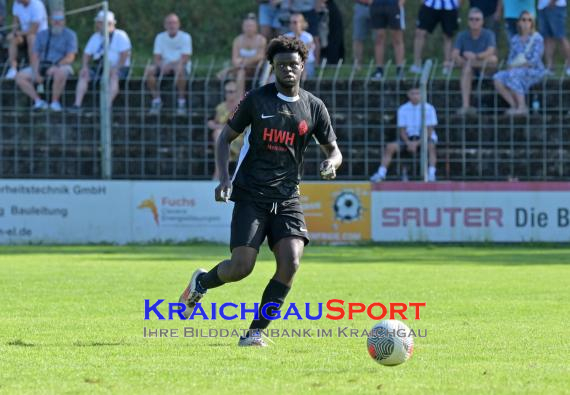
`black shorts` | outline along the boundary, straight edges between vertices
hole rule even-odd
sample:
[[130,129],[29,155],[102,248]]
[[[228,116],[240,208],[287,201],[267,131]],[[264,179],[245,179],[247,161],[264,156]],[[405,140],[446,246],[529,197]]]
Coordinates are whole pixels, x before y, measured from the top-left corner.
[[398,5],[373,5],[370,6],[371,29],[385,29],[387,28],[391,30],[404,30],[405,26],[405,20],[402,11]]
[[275,244],[280,240],[286,237],[297,236],[303,239],[306,246],[309,242],[308,233],[303,212],[298,198],[288,200],[274,203],[249,200],[239,200],[235,202],[232,216],[230,248],[232,250],[237,247],[244,246],[248,246],[254,248],[259,251],[261,245],[267,236],[269,246],[272,250]]
[[453,10],[438,10],[422,5],[419,12],[416,24],[419,29],[425,30],[431,34],[439,22],[441,24],[444,34],[448,37],[452,37],[458,29],[458,13],[457,9]]

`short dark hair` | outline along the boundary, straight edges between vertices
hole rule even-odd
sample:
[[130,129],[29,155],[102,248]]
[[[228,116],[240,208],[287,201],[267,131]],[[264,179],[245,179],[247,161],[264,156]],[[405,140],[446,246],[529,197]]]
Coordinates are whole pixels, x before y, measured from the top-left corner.
[[270,64],[273,64],[273,59],[276,54],[281,53],[298,53],[304,63],[308,57],[308,52],[307,48],[303,42],[295,38],[291,38],[283,36],[279,36],[279,37],[272,39],[268,45],[266,52],[266,57]]

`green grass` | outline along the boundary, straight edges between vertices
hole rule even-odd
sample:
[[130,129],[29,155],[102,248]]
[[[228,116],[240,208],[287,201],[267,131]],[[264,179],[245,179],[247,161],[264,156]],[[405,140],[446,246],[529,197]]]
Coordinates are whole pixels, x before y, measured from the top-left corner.
[[[200,393],[204,394],[245,393],[344,393],[349,394],[376,393],[569,393],[570,375],[567,332],[569,309],[570,248],[558,246],[416,246],[308,247],[288,302],[325,302],[333,297],[355,302],[427,302],[420,320],[408,322],[411,327],[427,330],[427,338],[416,339],[415,356],[402,366],[390,368],[377,365],[367,354],[364,338],[328,338],[274,339],[275,345],[266,349],[244,349],[236,347],[236,339],[143,338],[143,328],[243,328],[247,323],[236,321],[143,321],[144,299],[176,301],[191,271],[197,266],[210,267],[227,254],[227,247],[201,244],[188,246],[118,247],[97,246],[83,247],[0,247],[0,286],[2,301],[0,316],[0,393]],[[252,275],[241,282],[214,289],[203,302],[257,302],[274,266],[271,255],[264,249]],[[348,327],[368,330],[374,322],[360,315],[353,321],[277,321],[272,327],[284,329]]]

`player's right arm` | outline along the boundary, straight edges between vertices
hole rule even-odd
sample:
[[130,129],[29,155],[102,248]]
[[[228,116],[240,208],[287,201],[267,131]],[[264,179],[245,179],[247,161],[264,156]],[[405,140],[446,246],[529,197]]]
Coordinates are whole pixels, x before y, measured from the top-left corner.
[[230,126],[226,124],[223,129],[216,143],[215,155],[216,159],[216,163],[219,173],[219,184],[215,190],[215,201],[227,201],[231,190],[231,182],[229,174],[230,145],[233,140],[239,136],[239,133],[235,132]]

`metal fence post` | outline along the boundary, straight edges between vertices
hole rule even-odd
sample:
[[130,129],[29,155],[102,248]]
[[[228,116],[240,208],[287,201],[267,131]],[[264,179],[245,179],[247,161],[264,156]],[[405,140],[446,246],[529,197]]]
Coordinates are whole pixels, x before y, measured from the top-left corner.
[[425,108],[427,100],[427,83],[431,72],[432,64],[432,60],[427,60],[424,65],[420,81],[421,103],[421,134],[422,138],[421,153],[421,171],[423,178],[424,182],[428,182],[428,168],[427,164],[428,160],[428,147],[429,137],[427,134],[428,130],[426,122],[426,113]]
[[109,87],[110,77],[110,67],[108,54],[109,48],[109,32],[107,19],[109,11],[108,2],[104,0],[103,4],[104,20],[104,45],[103,68],[103,74],[101,79],[100,100],[100,129],[101,151],[101,167],[103,179],[111,179],[112,175],[112,157],[111,134],[110,91]]

